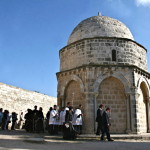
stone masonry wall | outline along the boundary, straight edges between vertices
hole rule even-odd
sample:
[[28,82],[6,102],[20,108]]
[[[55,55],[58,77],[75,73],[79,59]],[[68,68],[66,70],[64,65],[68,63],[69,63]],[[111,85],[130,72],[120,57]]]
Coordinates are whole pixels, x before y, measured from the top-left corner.
[[0,83],[0,108],[6,109],[10,111],[11,112],[16,111],[19,115],[21,111],[25,112],[28,108],[33,109],[36,104],[39,107],[37,108],[42,107],[43,109],[44,114],[46,114],[49,109],[49,107],[54,106],[52,105],[57,104],[57,99],[54,97],[53,97],[46,95],[31,91],[26,90],[12,86],[4,84],[5,83]]
[[[127,126],[127,121],[126,116],[128,111],[132,121],[132,130],[134,131],[136,130],[135,121],[135,100],[133,95],[130,100],[130,107],[132,111],[127,110],[127,95],[125,94],[133,94],[134,96],[134,89],[132,92],[133,84],[133,69],[128,67],[113,67],[107,66],[109,67],[100,66],[95,67],[87,66],[89,67],[85,67],[74,69],[69,71],[61,72],[57,74],[58,84],[58,103],[62,104],[60,103],[61,99],[65,100],[65,91],[68,86],[68,83],[71,83],[72,81],[76,81],[80,87],[79,89],[81,90],[83,105],[84,113],[86,114],[84,118],[84,122],[86,125],[86,129],[85,133],[94,133],[95,123],[95,111],[98,107],[100,103],[104,103],[107,106],[113,106],[112,111],[113,123],[116,124],[116,120],[117,120],[118,125],[120,120],[122,122],[117,129],[114,124],[113,130],[118,133],[124,133],[127,129],[126,124]],[[99,96],[104,96],[104,92],[103,95],[101,90],[95,91],[95,82],[100,80],[102,81],[110,77],[114,77],[114,78],[109,85],[109,90],[107,87],[107,83],[102,84],[103,82],[97,85],[99,90],[100,85],[102,85],[102,87],[105,87],[104,91],[108,97],[105,102],[101,101],[102,100]],[[97,104],[95,110],[94,109],[94,105],[96,99]],[[114,80],[116,81],[117,80],[119,82],[113,82]],[[70,97],[70,101],[72,99],[71,95]],[[127,84],[128,88],[128,90],[126,86]],[[120,89],[121,91],[123,93],[120,93]],[[118,112],[116,111],[118,108]],[[126,88],[126,92],[125,89]]]
[[74,80],[74,76],[75,76],[80,79],[84,86],[84,92],[94,92],[94,83],[99,76],[110,76],[114,74],[120,74],[120,78],[122,76],[124,76],[130,84],[131,85],[133,85],[133,83],[132,68],[131,69],[127,66],[125,67],[121,67],[113,66],[115,67],[105,66],[94,66],[94,64],[92,68],[92,66],[79,68],[68,71],[57,73],[58,85],[58,95],[62,95],[64,90],[66,87],[66,83],[69,81]]
[[113,77],[109,77],[111,78],[106,79],[103,81],[102,82],[99,89],[99,96],[97,97],[97,101],[98,105],[103,104],[104,104],[105,107],[107,107],[111,108],[111,125],[110,132],[113,133],[126,133],[127,127],[127,108],[125,90],[123,84],[117,79]]
[[85,103],[82,98],[81,91],[79,83],[75,81],[71,81],[67,87],[65,91],[65,104],[67,104],[67,102],[71,102],[71,105],[75,107],[73,108],[78,108],[79,104],[83,104],[82,105]]
[[[94,38],[92,39],[85,39],[74,43],[67,46],[61,50],[60,51],[60,70],[63,71],[90,64],[109,65],[115,65],[113,64],[120,65],[133,65],[137,66],[142,69],[147,71],[148,67],[147,66],[147,58],[146,53],[147,53],[146,49],[137,43],[131,40],[126,39],[112,38]],[[116,55],[117,59],[116,61],[112,61],[112,50],[116,50]]]

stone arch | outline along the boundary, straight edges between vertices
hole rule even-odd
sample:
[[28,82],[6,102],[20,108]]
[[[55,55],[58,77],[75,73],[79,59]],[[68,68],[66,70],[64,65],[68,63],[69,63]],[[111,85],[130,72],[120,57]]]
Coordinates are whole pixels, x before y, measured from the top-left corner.
[[148,131],[148,122],[149,118],[148,115],[149,109],[148,105],[149,101],[148,100],[149,96],[149,92],[146,82],[143,80],[142,79],[139,83],[138,88],[138,92],[137,105],[138,106],[137,109],[138,114],[137,112],[138,128],[138,132],[143,133],[147,133]]
[[98,96],[97,96],[96,100],[98,104],[104,104],[105,107],[110,107],[111,109],[111,121],[112,125],[110,129],[111,132],[114,133],[126,133],[127,127],[127,105],[125,91],[124,85],[118,78],[111,76],[109,77],[108,77],[103,80],[102,81],[99,86],[98,92]]
[[74,107],[76,107],[80,104],[82,104],[83,100],[81,89],[79,82],[74,80],[71,80],[66,86],[64,93],[64,103],[66,104],[67,102],[71,102],[71,105]]
[[[68,89],[68,85],[69,87],[71,83],[73,87],[71,87],[71,89],[76,87],[74,86],[77,86],[78,87],[76,91],[78,91],[78,94],[76,95],[73,95],[77,97],[77,95],[78,95],[83,96],[84,90],[84,85],[81,79],[82,78],[80,78],[76,75],[72,75],[70,76],[66,79],[64,85],[63,83],[60,89],[62,90],[59,91],[60,93],[59,105],[61,106],[65,106],[67,101],[66,100],[66,95],[67,97],[69,96],[65,94],[67,93],[66,92]],[[73,82],[74,84],[75,85],[72,84]]]
[[138,110],[137,119],[139,120],[137,124],[138,124],[138,131],[141,133],[145,133],[150,131],[150,103],[149,99],[150,95],[150,86],[148,81],[147,78],[142,76],[143,77],[140,77],[136,85],[137,87],[137,106],[138,106],[137,110],[138,108],[137,112]]
[[137,85],[137,93],[141,92],[140,91],[139,92],[140,88],[142,82],[145,83],[146,86],[148,90],[147,89],[148,94],[147,92],[148,96],[147,94],[148,98],[150,95],[150,86],[148,81],[145,77],[141,76],[143,77],[140,77],[138,81],[136,87]]
[[66,79],[64,84],[61,89],[60,95],[63,96],[64,96],[65,89],[70,82],[73,81],[77,81],[79,83],[80,87],[82,93],[84,93],[84,85],[82,79],[81,81],[81,77],[80,79],[77,75],[72,75]]
[[112,74],[111,75],[109,74],[103,74],[98,77],[94,83],[94,92],[97,93],[98,93],[99,87],[102,81],[107,78],[110,77],[114,77],[118,79],[123,83],[125,90],[126,93],[129,93],[130,91],[131,83],[126,79],[122,73],[116,73]]

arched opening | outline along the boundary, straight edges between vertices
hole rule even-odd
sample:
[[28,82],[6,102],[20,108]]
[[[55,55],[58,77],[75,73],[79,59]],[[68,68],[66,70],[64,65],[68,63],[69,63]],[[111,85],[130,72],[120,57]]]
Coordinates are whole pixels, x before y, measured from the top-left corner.
[[148,112],[147,108],[147,104],[148,90],[146,85],[145,82],[143,82],[140,84],[139,95],[137,103],[138,107],[137,110],[138,108],[137,114],[137,118],[139,126],[139,132],[142,133],[147,133],[148,128],[148,124],[147,113]]
[[110,107],[111,109],[111,125],[110,132],[113,133],[125,133],[127,128],[127,114],[126,99],[124,86],[121,81],[114,77],[110,77],[105,79],[101,82],[99,89],[99,94],[97,98],[97,104],[104,104],[105,107]]
[[83,100],[80,86],[79,82],[73,80],[69,82],[65,89],[64,104],[65,106],[67,102],[71,102],[72,106],[75,108],[79,106],[79,104],[83,104],[82,105],[84,104]]

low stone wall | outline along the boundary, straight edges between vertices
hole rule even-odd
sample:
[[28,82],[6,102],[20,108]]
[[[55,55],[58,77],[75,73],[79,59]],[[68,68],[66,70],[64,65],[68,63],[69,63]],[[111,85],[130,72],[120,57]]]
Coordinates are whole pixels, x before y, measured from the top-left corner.
[[2,83],[0,83],[0,108],[6,109],[9,110],[10,113],[14,111],[18,113],[19,115],[22,110],[25,114],[28,108],[33,109],[36,104],[39,107],[37,108],[42,107],[43,109],[44,115],[46,114],[49,109],[49,107],[51,107],[55,104],[57,104],[57,98],[46,95],[39,93],[31,91],[26,90],[12,86]]

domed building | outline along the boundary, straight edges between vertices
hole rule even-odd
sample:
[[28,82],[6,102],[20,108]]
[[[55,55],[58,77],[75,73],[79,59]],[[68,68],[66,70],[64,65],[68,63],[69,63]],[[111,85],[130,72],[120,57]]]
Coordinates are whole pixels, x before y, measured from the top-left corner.
[[96,127],[96,123],[95,121],[97,108],[101,104],[111,108],[111,133],[145,133],[150,132],[150,95],[149,91],[150,87],[150,74],[148,73],[147,58],[147,50],[141,45],[135,41],[131,32],[122,22],[112,18],[98,15],[84,20],[75,27],[69,38],[67,46],[66,46],[60,50],[60,72],[57,73],[58,85],[58,106],[65,106],[69,100],[75,108],[80,104],[83,104],[84,124],[83,129],[85,133],[95,133]]

